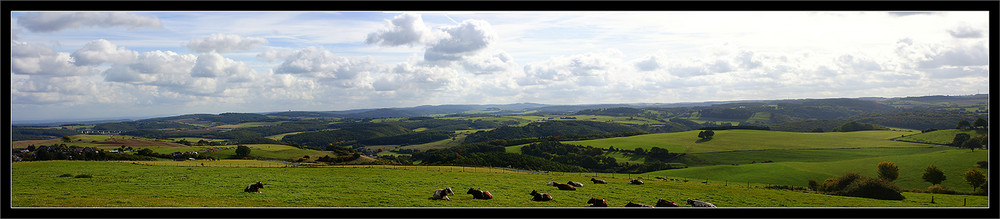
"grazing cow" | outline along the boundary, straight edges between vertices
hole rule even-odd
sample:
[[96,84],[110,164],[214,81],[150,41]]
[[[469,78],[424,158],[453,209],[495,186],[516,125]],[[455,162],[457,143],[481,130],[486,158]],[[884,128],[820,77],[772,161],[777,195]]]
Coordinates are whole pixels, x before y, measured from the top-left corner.
[[548,185],[557,187],[560,190],[576,190],[576,188],[575,187],[571,185],[558,183],[553,181],[554,182],[549,182]]
[[566,184],[576,187],[581,187],[585,186],[583,184],[578,182],[568,181],[568,183]]
[[652,206],[646,205],[644,204],[634,203],[630,201],[628,201],[630,202],[626,204],[625,207],[654,207]]
[[655,207],[680,207],[679,204],[678,204],[674,202],[662,199],[659,199],[655,205]]
[[467,193],[467,194],[471,194],[473,195],[473,199],[490,199],[493,197],[492,194],[487,191],[484,191],[476,190],[472,188],[471,187]]
[[449,187],[445,189],[439,189],[433,192],[431,199],[434,200],[452,200],[446,195],[454,195],[454,191]]
[[249,184],[244,190],[244,192],[257,193],[262,193],[259,189],[264,187],[264,184],[262,182],[258,182],[255,184]]
[[630,180],[629,184],[639,185],[643,185],[644,184],[641,180],[637,179],[634,179]]
[[606,184],[608,183],[604,180],[600,180],[593,178],[590,180],[596,184]]
[[691,205],[693,207],[705,207],[716,208],[716,206],[714,204],[710,203],[695,199],[692,199],[688,198],[687,200],[687,204]]
[[592,197],[587,203],[590,204],[586,207],[608,207],[606,200],[602,198],[603,199],[597,199]]
[[552,196],[547,193],[539,193],[535,190],[534,190],[530,193],[529,194],[533,196],[533,198],[527,200],[534,201],[549,201],[553,199]]

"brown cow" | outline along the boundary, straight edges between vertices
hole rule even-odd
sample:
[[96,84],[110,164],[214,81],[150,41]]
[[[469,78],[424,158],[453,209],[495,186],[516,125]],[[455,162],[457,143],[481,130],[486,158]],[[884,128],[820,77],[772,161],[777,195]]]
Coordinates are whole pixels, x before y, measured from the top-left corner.
[[628,201],[630,202],[626,204],[625,207],[654,207],[652,206],[646,205],[644,204],[634,203],[630,201]]
[[644,184],[641,180],[637,179],[633,179],[628,183],[631,184],[638,185],[642,185]]
[[680,207],[679,204],[678,204],[674,202],[662,199],[659,199],[656,204],[655,207]]
[[590,204],[586,207],[608,207],[606,200],[602,198],[603,199],[597,199],[592,197],[587,203]]
[[533,196],[533,198],[527,200],[534,201],[548,201],[553,200],[552,196],[546,193],[539,193],[535,190],[534,190],[529,194]]
[[549,182],[548,185],[557,187],[560,190],[576,190],[576,188],[575,187],[571,185],[558,183],[553,181],[554,182]]
[[471,187],[467,193],[467,194],[471,194],[473,195],[473,199],[490,199],[493,197],[492,194],[487,191],[484,191],[476,190],[472,188]]
[[575,187],[581,187],[585,186],[583,184],[578,182],[568,181],[569,182],[565,184],[567,184]]

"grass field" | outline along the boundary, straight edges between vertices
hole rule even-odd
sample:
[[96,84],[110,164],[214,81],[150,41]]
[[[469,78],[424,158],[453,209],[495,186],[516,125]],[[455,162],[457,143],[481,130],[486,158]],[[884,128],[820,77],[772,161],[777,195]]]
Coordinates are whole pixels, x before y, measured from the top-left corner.
[[905,136],[905,137],[896,138],[895,140],[915,142],[919,142],[937,144],[948,144],[952,143],[954,139],[956,134],[963,133],[968,134],[973,137],[987,134],[987,130],[970,130],[948,129],[944,129],[946,130],[941,130]]
[[[337,168],[201,167],[151,166],[115,162],[71,161],[44,161],[40,162],[17,162],[12,165],[12,206],[87,206],[134,207],[268,207],[273,206],[310,207],[476,207],[505,206],[528,207],[582,207],[590,197],[606,198],[611,206],[622,206],[629,201],[652,205],[658,197],[680,202],[688,198],[697,198],[712,202],[721,207],[913,207],[962,206],[964,200],[968,200],[968,206],[987,206],[986,196],[934,195],[936,204],[929,203],[930,194],[904,193],[906,200],[890,201],[758,188],[760,184],[725,184],[713,182],[706,184],[693,182],[687,183],[647,179],[645,185],[628,185],[625,177],[604,177],[610,184],[595,185],[587,182],[592,176],[567,174],[563,175],[499,172],[475,172],[471,169],[426,167],[420,168]],[[544,184],[550,181],[580,181],[587,185],[575,191],[563,191]],[[433,190],[452,186],[456,192],[451,201],[429,200]],[[495,197],[490,200],[474,200],[463,192],[469,187],[490,191]],[[546,202],[527,201],[531,190],[552,194],[555,200]],[[247,185],[258,181],[265,182],[263,193],[245,193],[241,190]],[[59,177],[64,174],[71,175],[89,174],[92,178]]]
[[[865,149],[861,151],[829,150],[830,154],[820,155],[824,150],[816,150],[821,153],[814,153],[802,151],[786,151],[789,158],[779,159],[780,154],[767,155],[775,159],[775,163],[765,163],[730,165],[718,165],[659,171],[650,173],[655,175],[685,177],[720,181],[727,180],[733,182],[750,182],[787,185],[806,186],[809,179],[814,179],[820,182],[828,178],[841,176],[847,172],[855,172],[865,175],[875,177],[875,164],[885,161],[892,162],[899,167],[900,177],[894,182],[899,186],[905,189],[926,189],[930,184],[922,180],[921,176],[923,169],[932,164],[943,170],[947,178],[942,185],[957,191],[972,191],[972,187],[966,184],[962,176],[969,168],[976,168],[976,162],[987,160],[989,155],[989,151],[983,150],[974,152],[966,150],[946,148],[931,148],[915,149],[887,149],[877,152],[871,152],[870,157],[856,158],[849,158],[866,153]],[[753,155],[747,154],[718,153],[717,157],[709,158],[721,160],[734,157]],[[817,157],[817,161],[827,159],[829,161],[811,162],[809,157]]]
[[[335,153],[328,151],[321,151],[309,149],[303,149],[291,146],[284,145],[264,144],[253,144],[249,145],[243,145],[252,149],[249,156],[259,159],[293,160],[301,158],[308,155],[310,160],[314,160],[321,157],[328,155],[332,157],[336,157]],[[225,150],[222,150],[204,153],[203,155],[226,159],[235,156],[235,149],[229,149]],[[232,148],[236,146],[228,146]]]
[[604,148],[614,147],[624,149],[660,147],[676,153],[697,153],[754,150],[799,149],[840,148],[911,147],[927,147],[927,145],[913,143],[890,141],[888,139],[908,133],[899,131],[875,131],[812,133],[748,130],[717,130],[712,140],[702,142],[697,136],[699,130],[681,132],[649,134],[625,137],[578,141],[567,141],[563,143]]

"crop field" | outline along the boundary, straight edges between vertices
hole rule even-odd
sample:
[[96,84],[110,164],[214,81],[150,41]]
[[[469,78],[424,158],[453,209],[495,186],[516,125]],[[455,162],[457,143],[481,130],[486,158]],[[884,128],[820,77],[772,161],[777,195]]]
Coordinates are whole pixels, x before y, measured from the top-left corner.
[[928,145],[903,142],[887,141],[894,136],[898,136],[911,132],[889,131],[864,131],[844,133],[808,133],[750,130],[723,130],[715,131],[715,136],[710,141],[702,141],[697,136],[699,130],[681,132],[649,134],[625,137],[578,141],[567,141],[563,143],[604,148],[613,147],[623,149],[627,149],[660,147],[676,153],[699,153],[733,151],[756,150],[837,148],[866,148],[889,147],[926,147]]
[[[907,199],[900,201],[890,201],[851,197],[844,197],[794,191],[763,189],[760,184],[723,183],[719,180],[708,183],[669,181],[646,179],[646,185],[629,185],[626,178],[620,175],[615,178],[603,176],[610,184],[591,184],[589,175],[477,171],[482,169],[464,169],[457,167],[412,167],[368,168],[362,165],[351,168],[299,168],[184,166],[154,166],[115,162],[59,161],[42,161],[38,162],[17,162],[12,165],[12,207],[82,206],[137,207],[582,207],[590,197],[606,198],[611,206],[622,206],[629,201],[652,205],[659,197],[681,203],[687,198],[696,198],[712,202],[721,207],[913,207],[962,206],[967,200],[967,206],[987,206],[987,196],[948,195],[934,194],[936,204],[929,203],[930,194],[904,193]],[[550,181],[577,181],[586,184],[575,191],[563,191],[544,184]],[[456,192],[451,201],[429,200],[432,191],[451,186]],[[490,200],[474,200],[464,192],[468,187],[489,191],[495,196]],[[544,202],[528,201],[530,190],[551,194],[555,200]],[[246,193],[242,191],[245,186],[258,181],[265,183],[262,193]],[[65,177],[84,175],[93,176],[89,178]]]

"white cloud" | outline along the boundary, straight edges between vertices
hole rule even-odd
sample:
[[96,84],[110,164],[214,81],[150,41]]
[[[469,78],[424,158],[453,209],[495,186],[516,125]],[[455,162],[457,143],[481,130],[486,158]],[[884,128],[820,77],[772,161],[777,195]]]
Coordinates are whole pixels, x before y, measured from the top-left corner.
[[27,13],[18,17],[18,24],[23,27],[33,32],[53,32],[67,29],[85,27],[107,27],[124,26],[130,29],[142,27],[157,28],[162,27],[160,20],[155,17],[151,17],[122,12],[49,12],[39,13]]
[[948,30],[948,33],[952,36],[958,38],[979,38],[983,37],[983,30],[976,29],[971,27],[967,25],[961,25],[963,26],[959,26],[954,29],[950,30]]
[[88,67],[75,65],[73,60],[69,53],[57,52],[50,48],[43,45],[33,44],[15,41],[11,41],[11,72],[16,74],[35,75],[60,76],[70,76],[87,75],[92,73]]
[[492,54],[483,54],[467,57],[460,62],[466,71],[478,75],[491,74],[503,72],[508,72],[517,70],[518,65],[517,64],[510,55],[503,51],[499,51]]
[[256,49],[262,45],[268,43],[266,39],[258,37],[243,37],[233,34],[213,34],[207,37],[193,39],[187,43],[187,48],[193,51],[204,53],[207,52],[226,53],[232,51],[244,51]]
[[216,53],[208,53],[198,57],[195,64],[191,70],[191,77],[221,78],[228,78],[228,82],[248,82],[253,80],[253,76],[257,73],[242,62],[238,62],[224,57]]
[[382,69],[372,57],[360,58],[353,58],[338,56],[324,49],[315,47],[309,47],[298,51],[286,58],[284,62],[274,68],[274,73],[279,74],[291,74],[307,76],[320,79],[324,79],[339,87],[350,87],[361,86],[356,79],[360,79],[372,72]]
[[88,43],[82,48],[76,51],[70,56],[74,58],[76,65],[99,65],[106,62],[111,63],[128,63],[135,59],[138,55],[136,51],[129,50],[124,47],[118,47],[105,39],[99,39]]
[[445,61],[455,61],[460,59],[464,56],[470,55],[488,47],[497,37],[489,23],[481,20],[466,20],[457,26],[441,28],[443,32],[447,33],[447,37],[442,38],[435,42],[430,43],[426,49],[424,55],[424,59],[431,62],[444,60]]
[[386,21],[386,25],[384,29],[368,34],[365,40],[366,44],[376,44],[384,46],[395,46],[408,45],[412,46],[424,43],[426,41],[431,40],[434,36],[430,28],[425,25],[420,14],[415,14],[405,13],[395,17],[390,21]]

